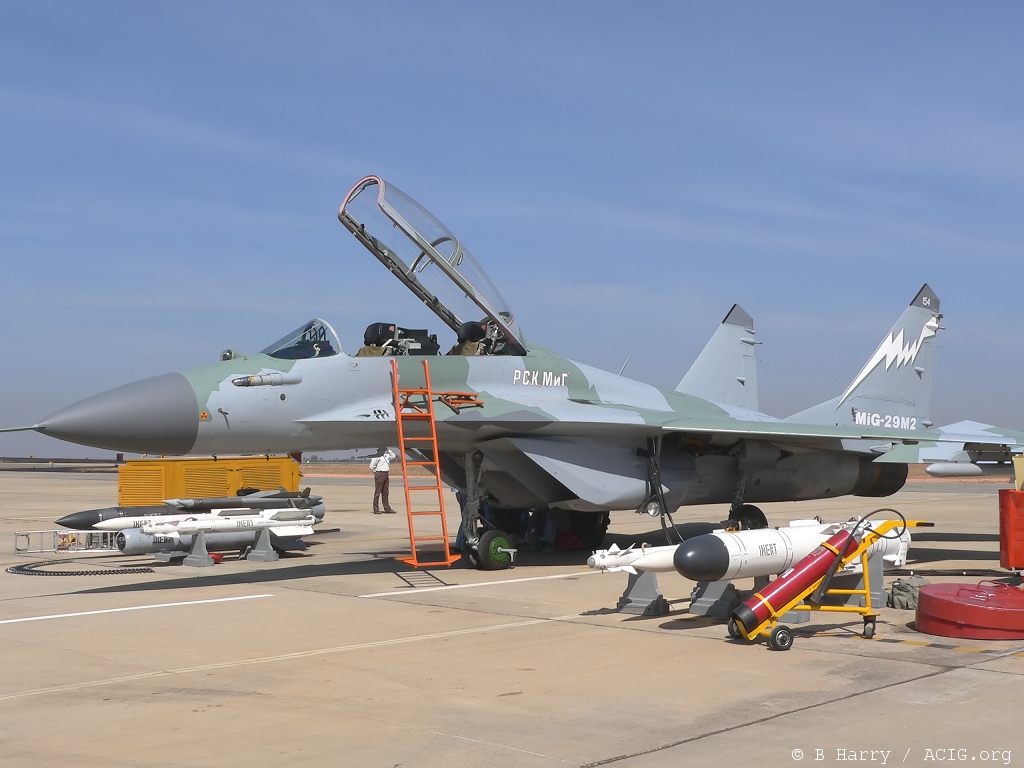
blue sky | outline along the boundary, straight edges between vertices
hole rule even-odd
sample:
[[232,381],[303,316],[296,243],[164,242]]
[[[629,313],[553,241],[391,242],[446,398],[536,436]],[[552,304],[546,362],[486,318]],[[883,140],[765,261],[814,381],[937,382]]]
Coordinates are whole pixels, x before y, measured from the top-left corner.
[[[442,328],[335,220],[344,192],[363,175],[376,172],[425,205],[461,237],[495,280],[528,336],[581,362],[616,370],[651,383],[673,388],[734,301],[756,318],[762,408],[780,417],[841,393],[924,281],[940,296],[943,313],[933,417],[938,424],[969,418],[1024,429],[1024,253],[1024,7],[1017,3],[431,3],[17,2],[0,3],[0,359],[4,360],[0,425],[27,425],[80,398],[122,383],[213,362],[224,348],[256,351],[313,315],[330,319],[351,351],[371,321]],[[89,455],[90,451],[32,434],[0,435],[0,454]]]

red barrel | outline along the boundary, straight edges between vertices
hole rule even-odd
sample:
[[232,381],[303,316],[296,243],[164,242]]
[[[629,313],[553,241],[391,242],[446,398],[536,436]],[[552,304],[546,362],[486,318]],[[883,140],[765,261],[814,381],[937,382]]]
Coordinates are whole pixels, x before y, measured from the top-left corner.
[[999,489],[1000,536],[1000,566],[1009,570],[1024,569],[1024,491],[1009,489]]
[[780,610],[802,592],[824,576],[841,555],[856,548],[858,542],[849,531],[844,530],[835,534],[790,569],[768,584],[766,588],[752,596],[732,612],[731,617],[750,634],[759,626],[773,616],[777,616]]

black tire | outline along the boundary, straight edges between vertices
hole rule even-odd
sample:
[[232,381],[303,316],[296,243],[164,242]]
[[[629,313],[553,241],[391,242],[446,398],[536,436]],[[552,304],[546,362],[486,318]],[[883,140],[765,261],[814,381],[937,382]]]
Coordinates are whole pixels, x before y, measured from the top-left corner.
[[771,632],[768,641],[769,647],[777,651],[785,651],[790,649],[793,644],[793,636],[791,630],[787,627],[782,625],[778,625]]
[[872,639],[875,634],[875,622],[865,622],[863,630],[863,637],[866,639]]
[[469,545],[467,544],[463,547],[462,554],[462,562],[467,567],[475,569],[479,567],[479,558],[477,550]]
[[762,510],[755,506],[748,504],[744,504],[737,510],[731,511],[729,519],[738,522],[741,530],[764,529],[769,527],[767,519]]
[[508,535],[502,531],[493,529],[484,532],[480,537],[477,552],[479,563],[479,568],[483,570],[502,570],[508,568],[512,563],[512,556],[509,552],[500,550],[507,550],[512,548]]
[[735,640],[738,640],[743,638],[735,619],[730,618],[727,624],[727,630],[729,637]]

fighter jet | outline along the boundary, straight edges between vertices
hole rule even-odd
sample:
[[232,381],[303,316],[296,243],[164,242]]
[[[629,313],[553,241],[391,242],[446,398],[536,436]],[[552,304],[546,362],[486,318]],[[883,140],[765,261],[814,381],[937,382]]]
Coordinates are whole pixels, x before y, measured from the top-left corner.
[[920,446],[953,446],[947,458],[967,444],[998,452],[1017,449],[1024,441],[1024,433],[985,429],[965,435],[933,428],[928,414],[936,332],[940,332],[939,298],[925,284],[846,391],[831,401],[785,420],[758,411],[752,322],[742,308],[733,308],[701,359],[673,392],[573,361],[528,340],[501,294],[463,243],[421,205],[378,176],[366,176],[348,192],[337,215],[346,229],[456,335],[456,344],[442,356],[436,333],[376,321],[368,326],[360,351],[345,353],[333,328],[323,319],[314,319],[254,355],[229,350],[213,365],[129,384],[77,402],[28,428],[60,439],[112,450],[156,454],[280,454],[398,444],[391,372],[395,362],[402,387],[424,387],[424,359],[435,391],[472,392],[481,407],[437,407],[438,460],[445,482],[464,490],[464,559],[494,569],[508,562],[483,562],[502,548],[478,546],[487,526],[501,526],[501,510],[566,510],[579,537],[593,547],[604,536],[610,510],[634,509],[665,518],[682,505],[729,503],[730,517],[746,528],[767,524],[755,503],[853,496],[887,496],[902,487]]

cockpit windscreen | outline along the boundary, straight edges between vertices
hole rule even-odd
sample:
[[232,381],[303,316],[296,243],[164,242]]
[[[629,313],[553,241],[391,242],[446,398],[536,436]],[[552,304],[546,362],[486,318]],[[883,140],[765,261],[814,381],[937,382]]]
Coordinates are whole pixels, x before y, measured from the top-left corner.
[[302,359],[337,355],[342,348],[333,328],[324,320],[315,318],[280,339],[263,350],[262,354],[279,359]]
[[417,295],[455,331],[465,322],[486,319],[496,326],[516,345],[521,339],[517,324],[504,299],[476,259],[442,223],[414,200],[377,177],[366,177],[349,193],[339,213],[341,221]]

